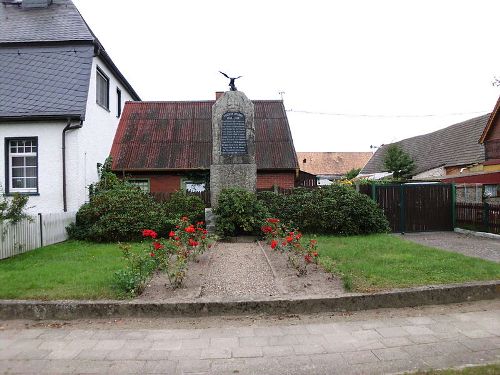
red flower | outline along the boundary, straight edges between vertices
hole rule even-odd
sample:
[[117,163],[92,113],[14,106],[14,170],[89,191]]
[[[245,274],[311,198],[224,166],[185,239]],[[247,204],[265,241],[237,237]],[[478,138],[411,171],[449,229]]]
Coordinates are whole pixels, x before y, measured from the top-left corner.
[[272,230],[273,230],[271,226],[262,226],[261,230],[263,231],[261,232],[268,233],[272,232]]
[[148,237],[155,238],[157,237],[157,233],[154,231],[153,230],[145,229],[142,233],[143,237]]
[[206,237],[207,236],[203,235],[202,234],[201,239],[205,240],[203,239],[206,239]]
[[297,240],[301,240],[299,239],[303,236],[302,235],[299,231],[299,234],[298,232],[296,236],[295,236]]
[[184,221],[185,222],[189,220],[189,218],[185,216],[184,215],[181,219],[181,221]]
[[177,234],[173,231],[170,231],[169,234],[170,239],[171,238],[175,236]]
[[311,239],[310,242],[311,245],[316,245],[317,244],[317,240]]
[[195,233],[196,231],[196,230],[193,225],[191,225],[189,226],[184,229],[186,231],[184,232],[191,233]]
[[286,238],[286,242],[289,243],[293,241],[293,234],[287,237]]
[[198,223],[197,221],[197,225],[204,225],[204,222],[203,221],[199,221]]
[[282,243],[283,246],[286,246],[287,244],[286,240],[285,242],[284,240]]
[[318,257],[319,254],[317,252],[313,252],[312,254],[314,257]]
[[164,247],[161,243],[157,242],[154,242],[153,245],[156,251],[157,250],[162,249]]
[[204,235],[208,234],[208,230],[204,229],[203,232],[203,234],[206,234]]
[[155,255],[154,251],[153,253],[152,251],[150,254],[151,257],[154,257]]
[[190,238],[188,241],[189,246],[194,246],[192,247],[198,246],[198,242],[193,240],[193,239]]
[[304,256],[304,257],[306,263],[311,263],[312,261],[312,257],[308,254]]
[[181,239],[177,236],[175,237],[174,238],[175,241],[179,241]]
[[278,244],[278,241],[276,240],[272,240],[270,245],[272,249],[275,249]]

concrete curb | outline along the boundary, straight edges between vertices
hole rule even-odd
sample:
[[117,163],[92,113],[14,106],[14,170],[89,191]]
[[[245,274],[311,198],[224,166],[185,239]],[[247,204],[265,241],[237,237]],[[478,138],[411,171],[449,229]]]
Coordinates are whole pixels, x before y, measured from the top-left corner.
[[157,318],[161,317],[234,315],[249,314],[292,314],[365,310],[380,308],[396,308],[464,302],[500,298],[500,280],[496,281],[432,286],[396,290],[370,294],[353,294],[337,297],[328,297],[304,299],[289,299],[271,300],[172,302],[104,301],[44,301],[4,300],[0,301],[0,319],[59,319],[66,320],[77,319],[127,317],[138,317]]
[[484,232],[480,232],[468,230],[460,228],[455,228],[454,231],[461,234],[470,235],[478,237],[500,240],[500,235],[491,233]]

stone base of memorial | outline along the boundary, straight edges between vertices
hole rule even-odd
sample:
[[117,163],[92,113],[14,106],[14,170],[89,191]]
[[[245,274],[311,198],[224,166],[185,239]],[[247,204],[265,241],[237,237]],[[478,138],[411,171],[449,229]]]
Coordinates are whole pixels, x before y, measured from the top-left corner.
[[236,187],[255,192],[256,188],[255,183],[257,171],[256,164],[237,164],[233,165],[212,165],[210,168],[211,182],[210,186],[211,198],[211,206],[215,208],[218,201],[218,195],[223,189]]
[[212,162],[210,169],[210,187],[212,208],[217,207],[218,197],[221,191],[226,188],[241,188],[255,193],[256,187],[257,169],[255,159],[255,141],[254,106],[244,93],[239,91],[228,91],[218,99],[212,108],[212,133],[213,139]]

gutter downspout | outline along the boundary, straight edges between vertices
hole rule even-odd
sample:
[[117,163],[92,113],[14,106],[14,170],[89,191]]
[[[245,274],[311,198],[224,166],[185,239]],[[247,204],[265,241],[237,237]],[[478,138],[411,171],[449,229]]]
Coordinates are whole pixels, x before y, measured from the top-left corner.
[[63,183],[63,208],[64,212],[67,212],[67,202],[66,179],[66,157],[65,153],[66,145],[66,140],[65,136],[67,131],[81,128],[83,125],[83,120],[80,121],[80,124],[76,125],[72,125],[71,123],[71,119],[68,119],[68,122],[62,132],[62,161]]

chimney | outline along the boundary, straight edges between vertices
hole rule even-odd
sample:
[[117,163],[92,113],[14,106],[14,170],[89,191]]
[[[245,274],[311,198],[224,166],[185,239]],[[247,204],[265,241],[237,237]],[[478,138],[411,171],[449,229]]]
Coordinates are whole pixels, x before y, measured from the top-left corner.
[[22,7],[25,8],[45,8],[49,6],[52,2],[52,0],[22,0]]
[[215,93],[216,99],[217,100],[224,95],[224,92],[218,91]]

